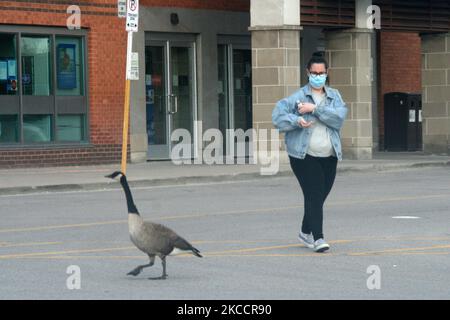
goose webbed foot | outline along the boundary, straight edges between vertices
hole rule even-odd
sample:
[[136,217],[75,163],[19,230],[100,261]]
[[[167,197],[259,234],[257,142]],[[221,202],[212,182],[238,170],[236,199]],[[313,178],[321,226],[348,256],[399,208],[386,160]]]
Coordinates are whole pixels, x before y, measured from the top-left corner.
[[127,275],[131,275],[136,276],[140,274],[144,268],[150,267],[154,265],[154,256],[150,256],[150,260],[149,264],[144,265],[140,265],[138,266],[134,269],[128,273],[127,274]]
[[138,267],[134,269],[128,273],[126,274],[129,275],[136,276],[140,274],[142,272],[142,268],[140,267]]

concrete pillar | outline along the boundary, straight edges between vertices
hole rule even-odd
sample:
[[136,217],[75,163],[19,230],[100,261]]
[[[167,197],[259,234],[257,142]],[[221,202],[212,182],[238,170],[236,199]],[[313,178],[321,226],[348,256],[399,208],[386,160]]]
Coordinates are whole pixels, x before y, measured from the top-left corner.
[[437,35],[422,35],[422,122],[423,144],[423,151],[427,153],[446,154],[450,154],[450,33]]
[[373,62],[371,57],[372,43],[371,39],[372,35],[372,31],[368,29],[348,29],[350,30],[327,32],[325,36],[326,40],[326,57],[329,63],[330,86],[339,90],[349,110],[344,125],[341,130],[341,138],[344,158],[353,159],[371,159],[373,148],[372,125],[372,72]]
[[129,138],[130,150],[130,159],[132,163],[143,162],[147,160],[147,139],[146,116],[146,108],[145,85],[145,81],[142,80],[145,78],[145,32],[140,27],[139,32],[133,34],[133,52],[138,52],[139,56],[139,81],[131,81],[130,90],[130,134]]
[[[252,48],[253,126],[256,130],[263,129],[274,129],[271,120],[271,114],[276,102],[291,94],[300,87],[300,5],[299,0],[251,0],[251,25],[249,29],[252,34]],[[280,141],[280,147],[284,150],[284,143]],[[282,162],[288,160],[285,153]]]
[[367,27],[367,23],[368,17],[367,12],[367,8],[372,5],[372,0],[359,0],[355,1],[355,28],[360,29],[366,29]]
[[372,0],[361,0],[355,2],[355,28],[341,31],[326,32],[326,57],[329,63],[330,85],[339,90],[349,109],[345,123],[341,131],[341,139],[344,158],[355,159],[372,159],[374,146],[373,139],[373,106],[376,99],[374,87],[373,52],[373,34],[372,25],[368,23],[368,19],[372,13],[367,13],[368,7],[372,4]]

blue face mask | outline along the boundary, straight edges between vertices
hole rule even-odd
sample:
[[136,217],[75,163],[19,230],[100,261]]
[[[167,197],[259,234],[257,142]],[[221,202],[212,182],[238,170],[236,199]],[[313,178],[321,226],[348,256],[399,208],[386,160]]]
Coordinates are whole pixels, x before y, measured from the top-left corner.
[[324,86],[327,78],[327,75],[325,74],[321,74],[323,75],[318,75],[312,76],[314,75],[309,75],[309,82],[312,87],[318,89]]

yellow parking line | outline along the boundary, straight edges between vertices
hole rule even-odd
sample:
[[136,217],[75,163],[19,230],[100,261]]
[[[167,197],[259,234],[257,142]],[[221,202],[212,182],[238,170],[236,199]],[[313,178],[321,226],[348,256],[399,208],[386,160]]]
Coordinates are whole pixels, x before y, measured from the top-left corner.
[[[306,247],[302,244],[297,243],[295,244],[280,245],[274,246],[268,246],[252,248],[238,249],[220,251],[212,252],[205,252],[205,255],[217,255],[231,253],[242,253],[260,251],[266,250],[281,249],[289,248],[294,247],[302,247],[300,248]],[[337,240],[333,241],[330,241],[330,243],[346,243],[354,241],[355,240]]]
[[[92,249],[70,250],[64,251],[46,252],[30,253],[18,254],[14,254],[0,255],[0,259],[16,258],[29,257],[43,256],[50,255],[59,255],[75,253],[85,253],[106,252],[110,251],[123,250],[136,249],[133,245],[128,247],[108,248]],[[303,246],[300,244],[292,244],[290,245],[276,246],[253,248],[221,251],[215,253],[241,252],[249,252],[261,250],[268,250],[278,248],[285,248],[299,246]],[[215,254],[213,253],[204,253],[207,254]]]
[[375,251],[359,252],[351,253],[350,255],[354,256],[371,255],[377,254],[394,253],[401,253],[410,251],[429,250],[437,249],[450,248],[450,244],[446,244],[448,245],[439,245],[426,247],[406,248],[390,249]]
[[[289,207],[268,208],[258,209],[240,210],[232,211],[228,211],[213,213],[202,213],[182,215],[170,216],[155,217],[151,220],[171,220],[191,218],[196,218],[210,216],[227,215],[231,214],[248,213],[253,213],[273,211],[277,211],[288,210],[302,207],[304,206],[291,206]],[[58,225],[48,226],[30,227],[7,229],[0,229],[0,233],[7,233],[29,231],[38,231],[69,228],[86,227],[106,225],[117,224],[123,224],[127,223],[127,220],[114,220],[112,221],[108,221],[76,224]]]
[[[89,253],[108,252],[120,250],[136,250],[135,246],[128,246],[124,247],[103,248],[91,249],[66,250],[45,252],[25,253],[20,253],[0,255],[0,259],[36,257],[56,256],[81,253]],[[201,253],[207,256],[231,256],[235,255],[250,256],[250,253],[261,251],[292,248],[297,247],[304,248],[304,245],[297,243],[289,244],[270,246],[265,246],[217,251],[207,252]],[[450,248],[450,244],[440,245],[423,247],[407,248],[400,248],[360,252],[352,252],[344,253],[345,255],[356,256],[394,254],[401,254],[413,251],[444,249]],[[256,256],[303,256],[306,254],[286,253],[277,253],[275,254],[267,254],[253,255]],[[27,243],[12,245],[10,246],[44,245],[55,244],[60,244],[60,242],[45,242],[41,243]],[[331,244],[359,241],[358,239],[349,240],[344,239],[340,240],[330,241]],[[187,255],[188,256],[191,254],[187,253],[185,254],[180,254],[179,256]],[[201,243],[201,241],[194,241],[191,243]]]
[[[415,248],[403,248],[366,252],[328,252],[321,254],[311,252],[305,253],[253,253],[257,251],[286,248],[293,247],[302,245],[297,244],[295,245],[290,245],[242,249],[212,252],[206,252],[202,253],[204,257],[292,257],[321,257],[326,256],[330,257],[341,256],[360,256],[383,255],[449,255],[450,251],[446,252],[409,252],[416,250],[430,250],[435,249],[450,248],[450,245]],[[144,255],[134,256],[119,256],[115,255],[107,256],[97,256],[93,255],[87,256],[66,255],[76,253],[86,253],[109,252],[113,251],[135,249],[134,247],[123,247],[119,248],[90,249],[82,250],[74,250],[54,252],[47,252],[23,254],[0,255],[0,259],[24,258],[57,259],[144,259],[149,259]],[[193,255],[187,253],[178,255],[175,257],[194,257]]]
[[247,244],[258,243],[274,243],[279,242],[284,240],[282,239],[277,239],[271,240],[267,239],[265,240],[199,240],[189,241],[193,244],[201,245],[202,244],[215,244],[219,243],[228,244],[244,244],[249,243]]
[[[268,212],[284,211],[294,209],[298,209],[303,208],[303,205],[297,205],[293,206],[250,209],[225,211],[219,212],[195,213],[183,215],[167,216],[161,216],[152,218],[152,220],[173,220],[191,218],[196,218],[217,216],[239,214],[254,214]],[[0,233],[22,232],[27,231],[40,231],[56,229],[73,228],[87,227],[117,224],[123,224],[127,222],[127,220],[113,220],[111,221],[104,221],[88,223],[43,226],[6,229],[0,229]],[[404,201],[434,198],[439,197],[444,197],[448,198],[450,194],[436,194],[434,195],[415,196],[372,199],[367,199],[347,201],[335,201],[329,202],[325,205],[343,205],[360,204],[393,201]]]
[[[20,258],[29,257],[35,257],[53,255],[60,255],[76,253],[85,253],[106,252],[110,251],[123,250],[136,249],[134,246],[130,246],[128,247],[108,248],[92,249],[70,250],[64,251],[46,252],[15,254],[0,255],[0,259]],[[229,253],[242,253],[259,251],[276,249],[280,249],[294,247],[305,247],[301,244],[289,244],[287,245],[269,246],[252,248],[238,249],[221,251],[211,252],[205,252],[204,255],[217,255]],[[191,255],[188,253],[184,254],[180,254],[179,256],[186,255]]]
[[409,252],[399,253],[402,255],[449,255],[450,253],[450,251],[446,251],[448,252]]
[[61,244],[64,242],[32,242],[28,243],[3,243],[5,244],[0,243],[0,249],[3,248],[17,247],[34,246],[39,246],[52,245]]
[[91,249],[69,250],[65,251],[45,252],[30,253],[18,254],[14,254],[0,255],[0,259],[18,258],[29,257],[43,256],[50,255],[59,255],[63,254],[80,253],[104,252],[112,251],[123,250],[135,249],[134,245],[128,247],[106,248],[95,249]]
[[355,239],[355,241],[445,241],[450,240],[450,237],[436,237],[432,236],[426,237],[420,236],[422,237],[413,237],[409,236],[397,237],[392,237],[389,236],[385,237],[366,237]]
[[[219,257],[292,257],[315,256],[335,256],[340,254],[327,253],[321,254],[310,252],[311,253],[287,254],[216,254],[202,253],[203,257],[207,258],[214,257],[214,258]],[[51,259],[113,259],[118,260],[123,259],[127,260],[132,259],[137,259],[148,260],[148,257],[144,255],[138,256],[119,256],[115,255],[107,256],[94,256],[96,255],[88,256],[73,256],[55,255],[57,256],[52,256],[44,257],[46,256],[30,257],[19,257],[22,258],[29,258],[36,259],[34,258]],[[191,254],[181,254],[183,255],[171,256],[171,258],[175,257],[186,258],[197,258]]]
[[214,255],[221,254],[234,253],[238,253],[243,252],[241,253],[259,251],[263,250],[280,249],[281,249],[293,247],[305,247],[301,244],[290,244],[288,245],[271,246],[252,248],[240,249],[226,250],[222,251],[208,252],[204,254],[207,255]]
[[[348,256],[354,254],[351,252],[335,253],[331,252],[321,253],[321,254],[310,252],[311,253],[285,254],[263,254],[265,253],[257,254],[232,254],[207,254],[202,253],[205,258],[215,258],[238,257],[242,258],[251,257],[259,257],[268,258],[272,257],[276,258],[285,257],[325,257]],[[16,258],[47,259],[100,259],[127,260],[134,259],[149,260],[145,255],[137,256],[119,256],[115,255],[107,256],[97,256],[93,255],[89,256],[73,256],[55,255],[53,256],[28,256],[18,257]],[[381,253],[378,255],[445,255],[449,255],[450,252],[400,252],[394,253]],[[177,257],[186,258],[196,258],[190,254],[177,255]]]
[[319,253],[311,252],[309,253],[287,254],[223,254],[205,255],[205,257],[314,257],[333,256],[337,256],[342,254],[337,254],[328,252],[324,253]]
[[106,256],[90,255],[54,255],[50,256],[33,256],[19,257],[17,258],[24,259],[136,259],[149,260],[148,256],[144,255],[136,256],[124,256],[110,255]]
[[37,231],[50,230],[57,229],[72,228],[83,227],[96,226],[103,225],[118,224],[122,224],[127,222],[127,220],[113,220],[111,221],[98,222],[86,223],[75,224],[57,225],[47,226],[29,227],[6,229],[0,230],[0,233],[25,232],[23,231]]

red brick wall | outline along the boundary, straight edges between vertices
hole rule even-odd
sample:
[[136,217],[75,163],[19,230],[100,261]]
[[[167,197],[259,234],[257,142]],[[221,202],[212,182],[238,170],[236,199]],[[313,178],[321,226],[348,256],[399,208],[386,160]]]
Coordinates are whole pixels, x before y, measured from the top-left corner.
[[[64,165],[94,164],[120,162],[121,156],[123,105],[126,41],[125,20],[117,18],[117,0],[20,0],[12,1],[0,0],[0,24],[34,25],[39,26],[66,27],[66,21],[69,15],[65,12],[70,4],[79,4],[81,11],[81,27],[88,29],[87,43],[88,47],[88,62],[90,139],[91,145],[83,147],[50,147],[29,148],[23,147],[7,148],[0,146],[0,167],[16,167]],[[249,11],[250,0],[140,0],[141,5],[152,6],[173,6],[187,8],[238,11]]]
[[104,144],[87,147],[80,147],[76,148],[72,147],[44,148],[25,149],[21,148],[11,149],[0,149],[0,168],[14,168],[35,167],[62,166],[85,165],[89,165],[111,163],[116,163],[120,162],[121,156],[121,145],[108,145]]
[[65,27],[68,15],[66,11],[69,4],[76,3],[80,5],[81,13],[81,27],[88,29],[87,41],[88,49],[89,113],[90,139],[91,145],[74,147],[38,147],[28,148],[22,147],[8,148],[0,147],[0,167],[17,167],[63,165],[95,164],[116,162],[120,162],[121,154],[124,83],[125,56],[126,46],[126,33],[123,19],[117,19],[116,0],[76,1],[55,0],[45,1],[40,0],[34,1],[17,0],[19,1],[0,1],[0,24],[9,24]]
[[378,41],[379,52],[378,59],[378,73],[379,77],[378,90],[378,106],[380,146],[384,146],[384,94],[391,92],[421,92],[421,39],[417,33],[403,32],[386,32],[380,31]]

